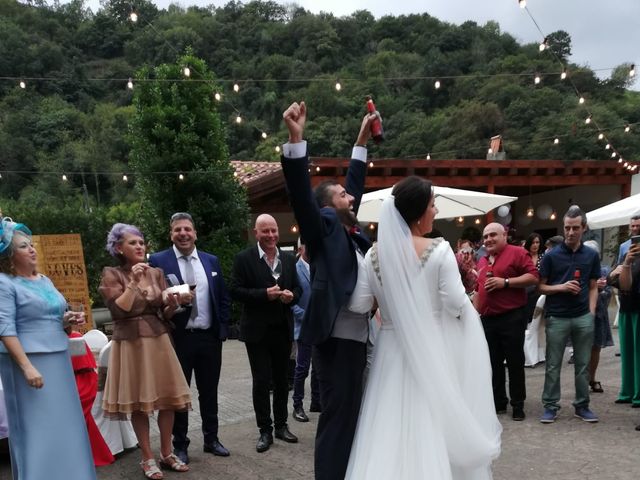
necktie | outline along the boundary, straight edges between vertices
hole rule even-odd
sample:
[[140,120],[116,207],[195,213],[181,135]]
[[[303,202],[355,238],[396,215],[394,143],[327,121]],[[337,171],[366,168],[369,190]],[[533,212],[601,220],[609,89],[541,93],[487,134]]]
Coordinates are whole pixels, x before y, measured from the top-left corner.
[[[191,287],[195,287],[196,283],[195,273],[192,264],[190,256],[185,255],[181,257],[185,262],[185,276],[184,281]],[[190,319],[196,318],[198,312],[197,307],[197,302],[195,296],[192,302],[192,307],[190,315]],[[195,294],[195,288],[191,292]]]

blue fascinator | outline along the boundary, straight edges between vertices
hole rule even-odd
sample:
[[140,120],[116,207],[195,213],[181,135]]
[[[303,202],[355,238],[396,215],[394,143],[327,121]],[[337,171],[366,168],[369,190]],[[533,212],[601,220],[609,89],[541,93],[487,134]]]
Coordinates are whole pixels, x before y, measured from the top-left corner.
[[8,217],[4,217],[0,222],[0,255],[4,255],[10,247],[14,233],[17,231],[21,232],[29,236],[32,236],[32,233],[29,228],[25,225],[21,223],[15,223],[12,219]]

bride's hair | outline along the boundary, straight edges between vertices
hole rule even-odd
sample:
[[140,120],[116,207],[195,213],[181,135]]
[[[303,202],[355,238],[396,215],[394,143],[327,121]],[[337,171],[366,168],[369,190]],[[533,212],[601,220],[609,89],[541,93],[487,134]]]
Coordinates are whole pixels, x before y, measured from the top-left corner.
[[395,198],[394,203],[396,208],[409,227],[410,225],[421,217],[428,206],[433,194],[432,182],[417,176],[409,176],[395,185],[391,193]]

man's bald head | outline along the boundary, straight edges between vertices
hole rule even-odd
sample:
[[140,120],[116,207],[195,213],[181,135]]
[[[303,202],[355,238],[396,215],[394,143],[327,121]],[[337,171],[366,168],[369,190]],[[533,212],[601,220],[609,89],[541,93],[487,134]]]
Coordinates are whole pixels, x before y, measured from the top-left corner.
[[486,251],[490,254],[496,254],[502,251],[507,244],[507,233],[505,227],[499,223],[493,222],[486,226],[483,231],[483,240]]
[[274,217],[268,214],[259,214],[255,222],[254,233],[256,240],[264,251],[268,253],[273,253],[278,243],[279,237],[278,225]]

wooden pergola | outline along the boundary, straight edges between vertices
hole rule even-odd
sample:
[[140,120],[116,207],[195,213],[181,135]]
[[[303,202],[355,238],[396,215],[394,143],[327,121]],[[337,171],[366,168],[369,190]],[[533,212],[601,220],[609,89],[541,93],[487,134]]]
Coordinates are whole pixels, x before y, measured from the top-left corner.
[[[429,179],[436,185],[474,190],[507,195],[519,196],[573,186],[588,186],[619,185],[621,198],[629,197],[631,190],[632,174],[615,160],[579,160],[573,161],[551,160],[487,160],[483,159],[447,160],[372,159],[367,166],[366,191],[390,187],[408,175],[417,175]],[[247,189],[251,211],[290,212],[283,176],[279,162],[249,162],[233,161],[237,176]],[[311,157],[310,170],[312,186],[325,180],[334,179],[343,184],[350,159],[344,158]]]

